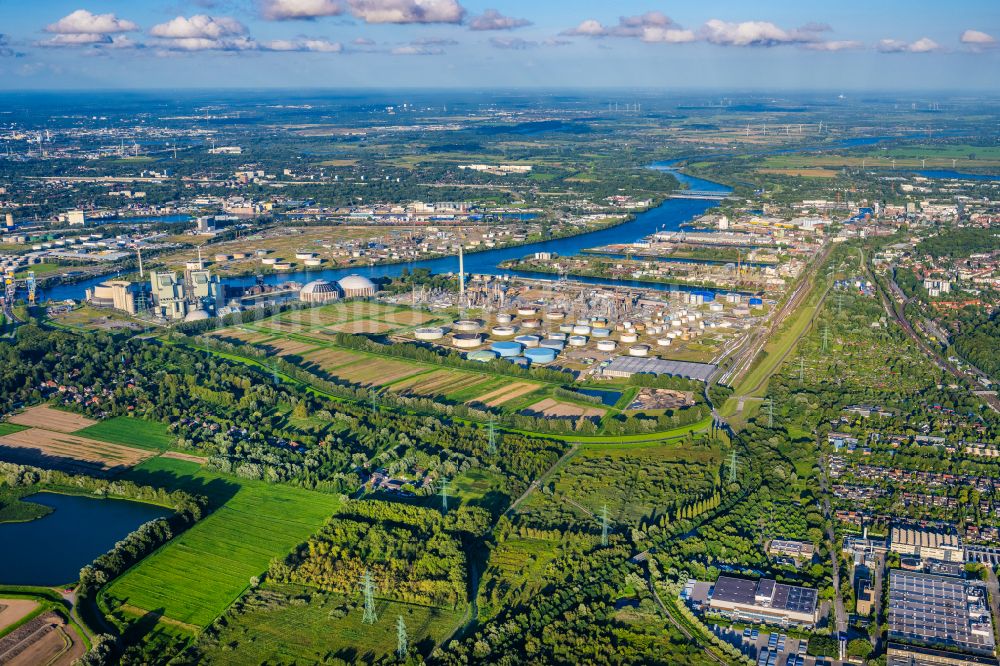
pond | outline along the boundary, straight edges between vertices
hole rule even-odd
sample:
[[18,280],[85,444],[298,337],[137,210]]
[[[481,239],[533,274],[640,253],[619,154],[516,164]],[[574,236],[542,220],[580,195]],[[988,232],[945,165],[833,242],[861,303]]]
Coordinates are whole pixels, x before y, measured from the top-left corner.
[[604,406],[614,406],[622,396],[623,392],[597,389],[586,389],[580,388],[575,391],[587,396],[599,398]]
[[168,515],[169,510],[158,506],[133,501],[41,492],[31,496],[25,500],[53,508],[52,512],[42,518],[29,522],[0,524],[0,583],[7,584],[48,586],[66,584],[77,580],[81,568],[112,548],[116,543],[144,523]]

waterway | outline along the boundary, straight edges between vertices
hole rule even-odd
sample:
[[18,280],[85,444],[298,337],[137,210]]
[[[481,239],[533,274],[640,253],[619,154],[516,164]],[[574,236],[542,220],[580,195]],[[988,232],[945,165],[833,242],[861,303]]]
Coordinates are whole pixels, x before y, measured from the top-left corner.
[[965,180],[988,181],[1000,181],[1000,175],[990,174],[974,174],[964,173],[952,170],[921,170],[912,172],[917,175],[933,179],[950,179]]
[[54,511],[39,519],[21,523],[0,523],[0,584],[50,586],[64,584],[77,580],[81,568],[112,548],[116,543],[144,523],[167,515],[168,511],[160,506],[131,501],[41,492],[24,500],[52,507]]
[[[548,274],[501,270],[496,267],[502,262],[541,252],[549,252],[564,256],[576,255],[585,249],[616,243],[632,242],[659,231],[674,231],[680,229],[680,225],[701,215],[717,204],[711,200],[668,199],[658,206],[638,214],[631,220],[619,225],[570,237],[543,241],[515,247],[493,249],[465,255],[465,271],[470,274],[513,275],[552,280],[555,276]],[[397,276],[405,269],[425,268],[437,274],[459,271],[457,257],[442,258],[381,266],[328,269],[271,274],[264,277],[265,284],[276,284],[290,281],[305,282],[318,279],[338,280],[351,274],[359,274],[373,279]],[[723,196],[732,191],[723,185],[675,171],[668,162],[652,164],[651,168],[668,171],[690,189],[702,192],[716,192]],[[658,284],[627,280],[615,280],[581,277],[573,280],[580,282],[648,290],[671,291],[705,290],[701,288]],[[84,299],[84,290],[110,278],[103,276],[68,285],[59,285],[45,291],[43,297],[51,300]],[[253,277],[222,279],[229,287],[252,286],[255,282]]]

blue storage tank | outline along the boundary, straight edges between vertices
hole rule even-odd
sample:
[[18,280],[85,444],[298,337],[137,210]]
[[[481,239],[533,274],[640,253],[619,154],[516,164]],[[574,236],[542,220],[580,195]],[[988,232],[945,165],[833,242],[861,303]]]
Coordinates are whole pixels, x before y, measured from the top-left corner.
[[502,358],[510,358],[519,356],[523,349],[523,345],[517,342],[505,341],[499,341],[493,343],[491,346],[491,350],[496,353]]
[[751,297],[749,300],[749,305],[752,306],[758,306],[758,307],[763,305],[763,300],[760,298],[755,297]]
[[703,301],[707,303],[711,302],[715,300],[715,293],[711,291],[703,290],[696,290],[692,293],[694,293],[701,296]]
[[495,360],[499,355],[497,352],[489,350],[477,350],[479,351],[470,352],[467,356],[468,360],[486,363]]
[[544,348],[555,350],[557,352],[561,352],[565,346],[565,342],[555,339],[550,339],[541,340],[539,347]]
[[524,356],[531,361],[532,364],[544,365],[554,361],[557,353],[554,349],[540,347],[526,350],[525,349]]

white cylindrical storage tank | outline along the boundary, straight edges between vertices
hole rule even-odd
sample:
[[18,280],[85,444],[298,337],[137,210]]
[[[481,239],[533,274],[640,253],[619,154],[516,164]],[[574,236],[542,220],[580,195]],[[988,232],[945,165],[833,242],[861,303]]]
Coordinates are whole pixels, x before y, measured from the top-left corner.
[[513,319],[512,315],[505,313],[500,313],[496,315],[496,320],[498,324],[510,324]]
[[548,339],[544,339],[539,343],[539,347],[544,348],[552,349],[561,352],[565,347],[565,341],[553,339],[549,337]]
[[573,335],[568,338],[568,343],[570,346],[579,347],[585,346],[587,343],[587,337],[578,335]]
[[527,348],[533,348],[538,347],[541,340],[541,338],[537,336],[531,335],[522,335],[515,338],[515,342],[519,343],[523,345]]
[[723,312],[724,308],[723,303],[714,302],[709,305],[710,311],[716,313]]
[[260,260],[263,265],[268,265],[273,266],[278,262],[278,258],[269,257],[265,257]]
[[549,339],[565,342],[567,338],[567,334],[562,332],[553,332],[549,334]]
[[563,324],[559,326],[559,331],[567,334],[572,333],[573,329],[573,325],[569,324]]
[[274,270],[283,271],[291,270],[292,264],[288,262],[278,262],[273,265]]
[[305,266],[310,267],[318,267],[322,265],[323,261],[322,259],[312,258],[304,261]]
[[314,258],[315,254],[311,252],[295,252],[295,258],[299,260],[304,260]]
[[548,348],[536,348],[525,350],[524,355],[532,364],[545,365],[553,362],[557,355],[556,350]]
[[426,341],[431,341],[438,340],[444,337],[446,330],[441,327],[424,327],[414,330],[414,336],[417,340]]
[[545,319],[552,321],[562,321],[565,317],[565,313],[558,311],[548,311],[545,315]]
[[538,312],[537,308],[531,307],[521,307],[517,309],[517,315],[525,317],[534,317]]
[[624,332],[620,334],[620,341],[623,343],[632,343],[637,341],[638,337],[635,333],[629,332]]
[[510,337],[516,334],[516,328],[512,326],[497,326],[492,329],[491,333],[497,337]]
[[541,324],[540,320],[536,319],[525,319],[521,321],[522,327],[527,328],[539,328]]
[[670,321],[671,328],[676,329],[677,329],[681,328],[682,324],[682,322],[678,319],[674,319]]
[[482,324],[477,320],[458,320],[453,323],[453,330],[461,332],[475,332],[480,330]]
[[597,345],[597,349],[600,351],[609,352],[613,351],[617,348],[617,344],[612,340],[608,340],[607,339],[598,341]]
[[576,335],[587,335],[591,334],[591,327],[586,324],[581,324],[577,323],[573,328],[572,333]]
[[474,333],[458,333],[453,336],[453,345],[458,348],[473,348],[479,346],[481,342],[481,335]]
[[673,341],[669,338],[661,338],[657,340],[657,345],[662,347],[666,347],[671,345]]
[[607,328],[593,328],[591,332],[592,336],[598,338],[608,338],[611,334],[611,330]]
[[641,344],[639,345],[635,345],[629,348],[629,356],[638,357],[645,357],[649,355],[650,349],[648,345]]

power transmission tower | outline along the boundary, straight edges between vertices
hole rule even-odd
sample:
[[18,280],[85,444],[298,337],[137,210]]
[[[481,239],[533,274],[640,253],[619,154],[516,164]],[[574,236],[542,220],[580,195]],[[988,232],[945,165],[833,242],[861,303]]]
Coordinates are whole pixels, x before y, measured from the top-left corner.
[[370,406],[373,415],[378,414],[377,392],[373,386],[369,391]]
[[804,357],[800,357],[800,366],[799,379],[800,383],[804,383]]
[[843,292],[839,290],[838,295],[838,317],[842,316],[842,302]]
[[448,501],[450,482],[447,478],[442,478],[439,493],[442,499],[442,509],[443,513],[447,513],[448,509]]
[[736,450],[731,451],[729,463],[729,483],[737,483],[737,468],[738,460]]
[[364,607],[363,624],[374,624],[378,619],[375,607],[374,596],[374,583],[370,573],[366,568],[362,581],[362,587],[364,599]]
[[827,323],[824,327],[824,332],[822,344],[822,352],[826,352],[828,348],[829,326]]
[[773,398],[769,396],[768,401],[768,427],[773,429]]
[[400,615],[397,620],[397,655],[401,658],[405,658],[408,651],[408,637],[405,623],[402,616]]
[[491,455],[495,455],[497,452],[497,436],[495,428],[495,423],[492,418],[489,423],[488,436],[488,451]]
[[608,508],[606,503],[602,507],[602,533],[601,542],[602,546],[607,546],[608,544],[609,525],[608,518]]

